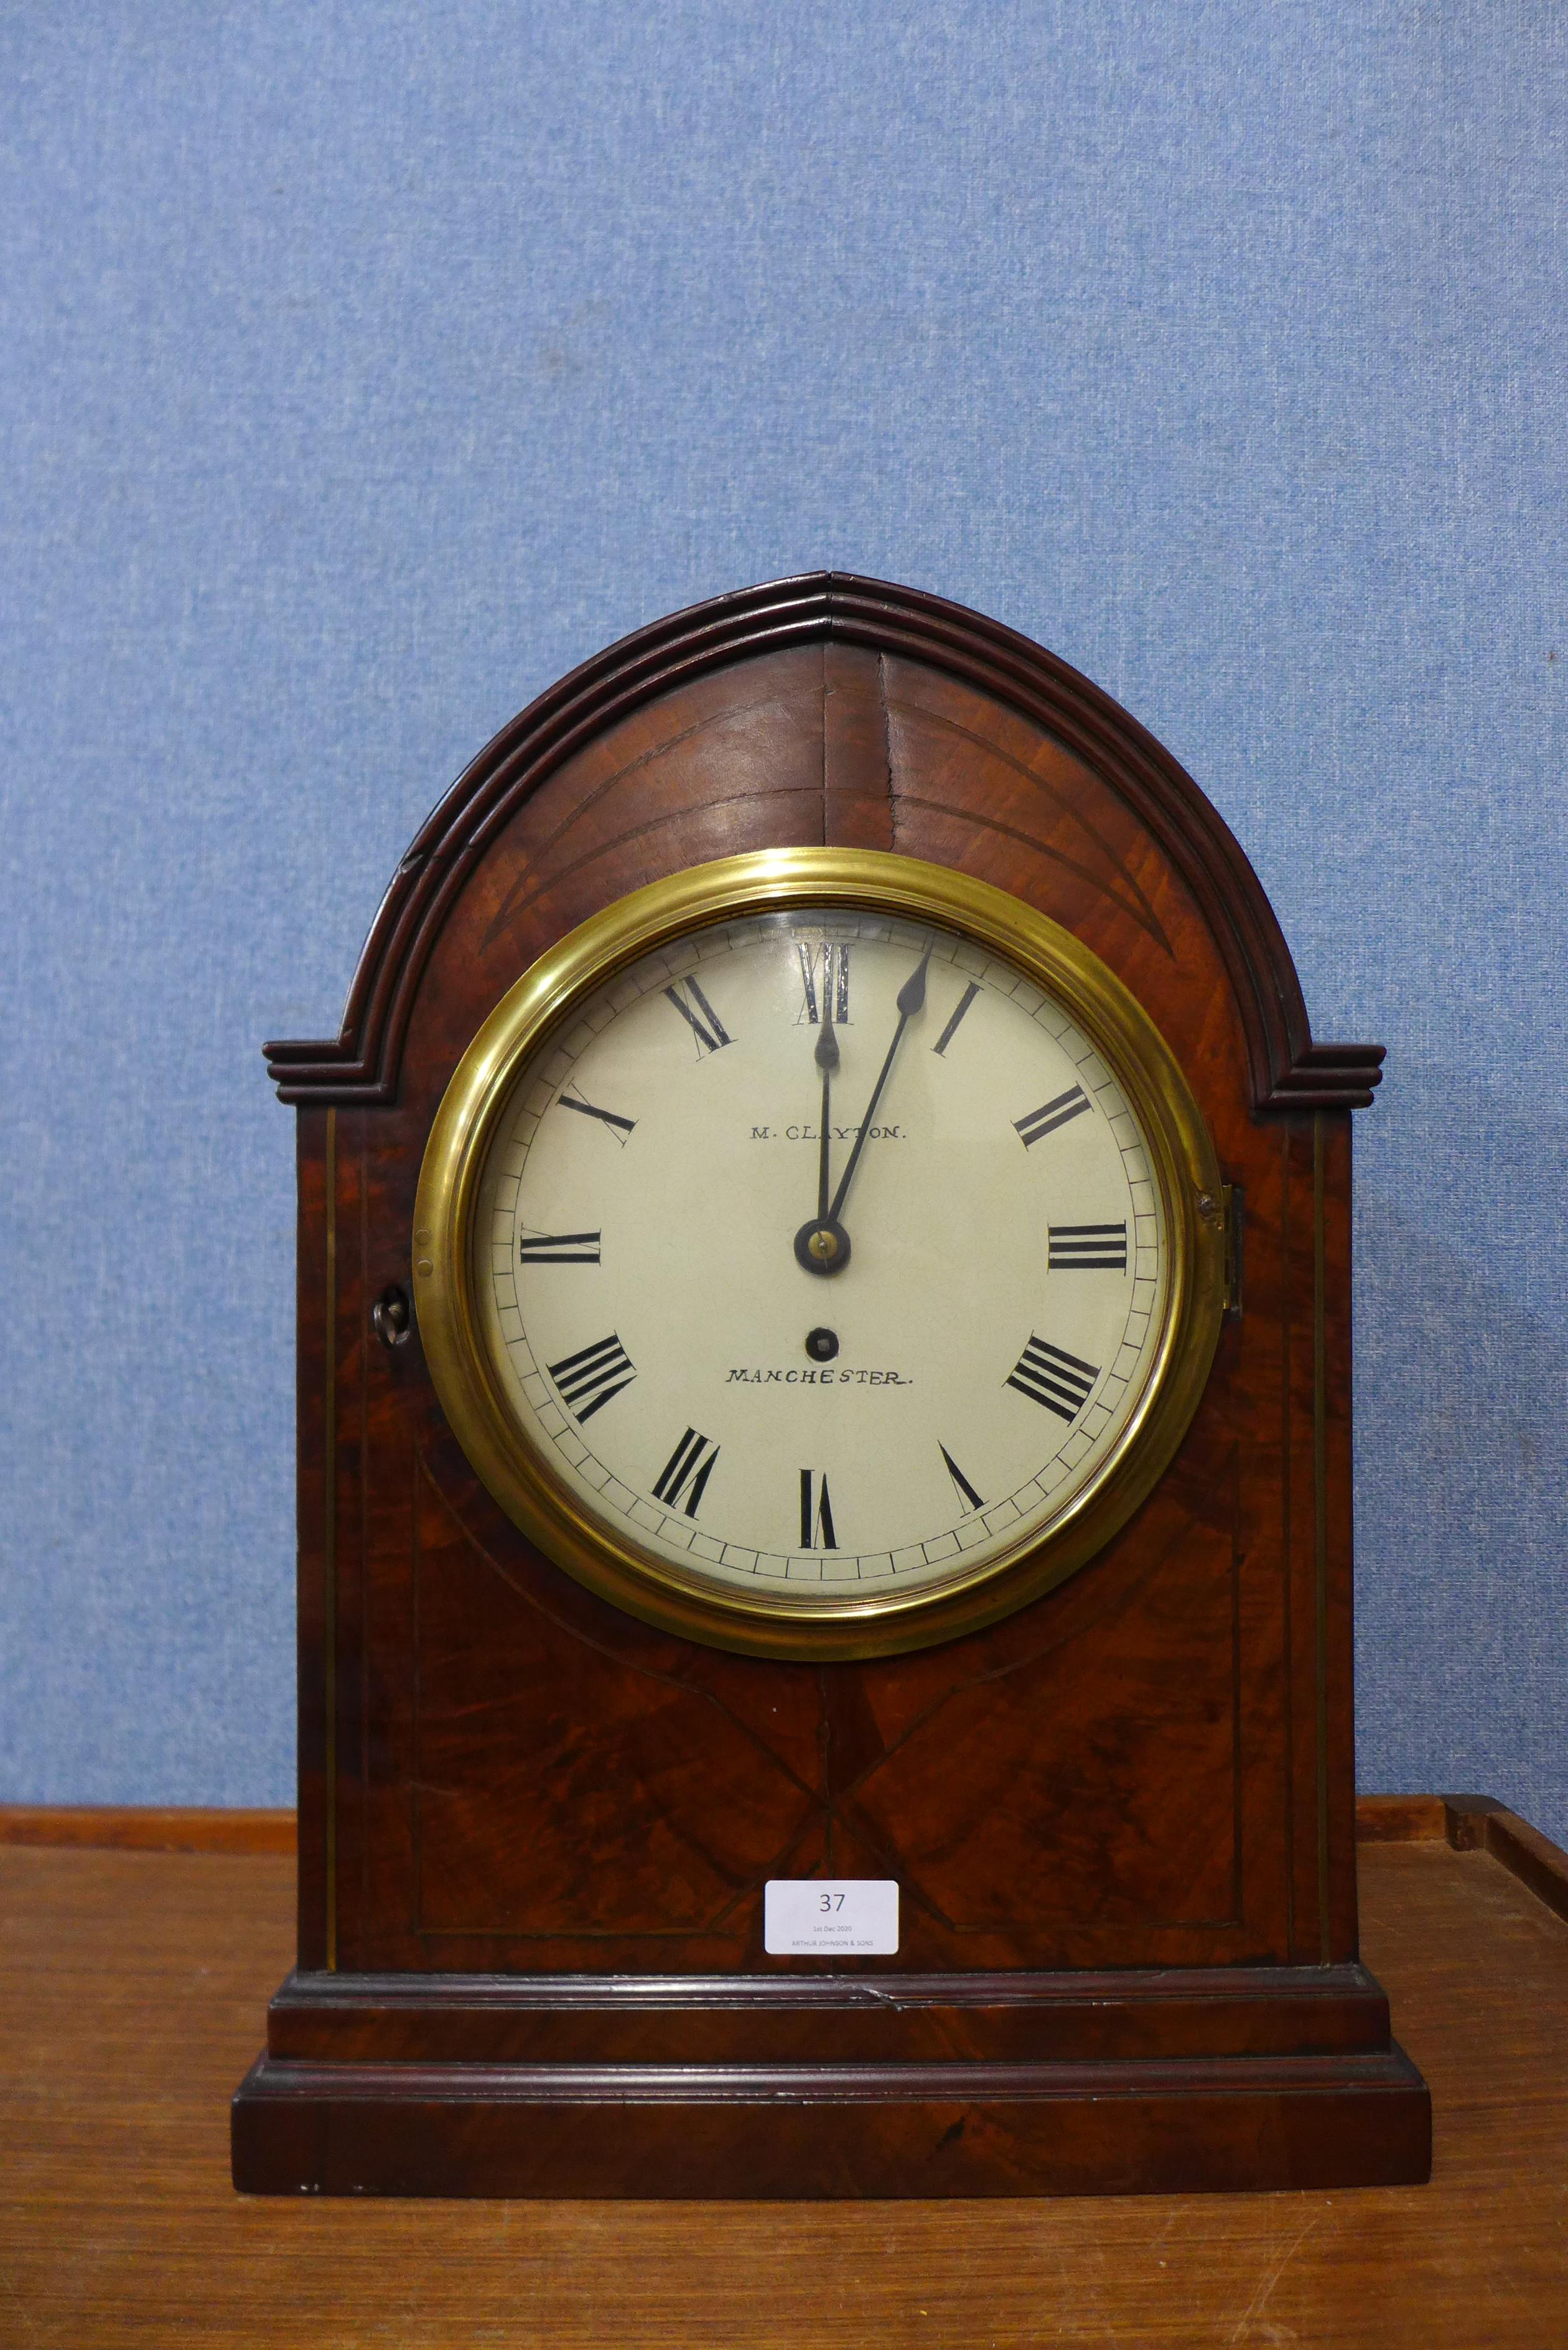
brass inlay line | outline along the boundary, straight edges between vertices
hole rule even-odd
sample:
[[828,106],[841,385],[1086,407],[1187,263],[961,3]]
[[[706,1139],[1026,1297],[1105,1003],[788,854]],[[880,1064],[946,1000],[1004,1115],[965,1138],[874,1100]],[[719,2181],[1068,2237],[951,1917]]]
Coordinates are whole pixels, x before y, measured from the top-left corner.
[[1314,1115],[1314,1299],[1313,1303],[1314,1554],[1316,1627],[1317,1863],[1321,1962],[1330,1962],[1331,1940],[1328,1899],[1329,1872],[1329,1833],[1327,1669],[1327,1596],[1328,1575],[1324,1188],[1324,1115],[1320,1110]]
[[326,1274],[324,1410],[323,1617],[325,1828],[325,1894],[326,1963],[328,1970],[337,1970],[337,1692],[336,1688],[337,1414],[337,1111],[329,1107],[326,1118],[325,1182],[326,1199]]
[[1224,1274],[1225,1312],[1228,1318],[1240,1319],[1243,1309],[1242,1295],[1245,1202],[1244,1187],[1239,1183],[1224,1182],[1221,1186],[1221,1201],[1224,1235]]
[[1286,1309],[1282,1318],[1281,1453],[1282,1470],[1282,1659],[1284,1685],[1289,1696],[1284,1710],[1284,1807],[1286,1944],[1293,1959],[1296,1956],[1296,1688],[1293,1633],[1294,1586],[1293,1450],[1295,1439],[1293,1417],[1294,1367],[1292,1339],[1295,1311],[1291,1203],[1295,1179],[1293,1134],[1282,1120],[1280,1134],[1281,1192],[1281,1256],[1284,1269]]

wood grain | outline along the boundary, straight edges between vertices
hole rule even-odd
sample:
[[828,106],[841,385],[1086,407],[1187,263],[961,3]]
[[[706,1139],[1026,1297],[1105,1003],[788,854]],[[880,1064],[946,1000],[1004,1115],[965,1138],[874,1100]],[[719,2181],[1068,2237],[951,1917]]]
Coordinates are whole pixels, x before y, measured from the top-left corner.
[[[1294,1110],[1365,1106],[1380,1078],[1381,1046],[1314,1043],[1297,976],[1272,912],[1236,839],[1178,762],[1105,692],[1044,649],[986,617],[923,592],[851,575],[820,572],[729,594],[659,621],[604,650],[554,686],[493,737],[431,815],[401,862],[367,941],[337,1038],[272,1042],[265,1048],[284,1099],[344,1103],[393,1099],[413,993],[452,904],[496,834],[527,800],[547,788],[596,737],[635,731],[647,704],[701,687],[715,671],[764,659],[818,677],[822,697],[815,776],[819,816],[797,837],[855,846],[901,847],[899,806],[917,814],[923,802],[863,754],[889,744],[888,667],[948,681],[1017,715],[1033,739],[1043,733],[1106,781],[1187,880],[1211,926],[1241,1011],[1258,1107]],[[730,755],[722,802],[742,823],[749,800],[776,795],[777,783],[752,783]],[[872,657],[846,685],[838,672],[851,650]],[[643,829],[679,820],[666,805],[649,810]]]
[[256,2015],[292,1953],[294,1878],[286,1859],[8,1847],[0,1859],[0,2340],[45,2350],[175,2344],[195,2350],[470,2350],[479,2343],[566,2350],[703,2345],[703,2350],[843,2350],[846,2344],[1021,2350],[1044,2342],[1123,2350],[1289,2345],[1298,2350],[1546,2350],[1568,2333],[1568,1929],[1486,1852],[1432,1839],[1361,1848],[1361,1909],[1366,1953],[1397,2002],[1405,2039],[1433,2085],[1438,2138],[1430,2188],[1241,2197],[849,2205],[250,2202],[228,2187],[227,2095],[254,2049]]
[[1444,1799],[1448,1841],[1459,1850],[1485,1849],[1559,1916],[1568,1920],[1568,1855],[1526,1822],[1492,1798],[1470,1795],[1453,1795]]
[[0,1805],[0,1845],[119,1849],[161,1852],[294,1855],[296,1846],[296,1814],[293,1811],[216,1807]]
[[1447,1812],[1440,1795],[1358,1795],[1355,1812],[1357,1843],[1428,1841],[1443,1838],[1447,1834]]
[[[1357,1963],[1351,1688],[1350,1106],[1371,1097],[1380,1049],[1313,1045],[1290,959],[1257,879],[1198,786],[1127,714],[1040,648],[935,598],[823,574],[679,614],[589,662],[498,735],[423,829],[384,900],[337,1042],[271,1047],[274,1074],[299,1113],[299,1968],[359,1976],[688,1979],[693,2049],[711,2033],[701,1986],[733,1977],[782,1987],[815,1970],[853,1977],[950,1978],[951,2011],[934,2035],[961,2048],[994,2112],[956,2110],[939,2070],[909,2042],[904,2173],[878,2106],[898,2092],[846,2064],[854,2124],[802,2118],[821,2192],[922,2191],[939,2153],[953,2193],[1060,2186],[1417,2178],[1426,2163],[1421,2092],[1396,2048],[1353,2049],[1354,2013],[1274,2074],[1217,2044],[1209,2074],[1162,2072],[1203,2057],[1154,2045],[1124,2077],[1015,2077],[1001,2040],[988,2050],[963,1986],[978,1975],[1229,1968],[1257,2006],[1256,2049],[1280,2048],[1306,1970]],[[1190,1083],[1246,1218],[1247,1290],[1179,1453],[1149,1499],[1084,1573],[990,1628],[913,1655],[815,1668],[702,1650],[595,1598],[532,1546],[478,1481],[441,1414],[418,1336],[390,1350],[371,1335],[372,1302],[407,1273],[419,1163],[452,1069],[505,988],[569,930],[643,883],[736,851],[831,842],[889,847],[994,884],[1066,927],[1150,1007]],[[753,2141],[723,2082],[672,2119],[652,2073],[586,2102],[572,2081],[413,2082],[414,2043],[333,2122],[334,2085],[278,2057],[247,2086],[235,2137],[251,2183],[366,2185],[370,2170],[320,2166],[296,2102],[316,2100],[321,2145],[360,2132],[383,2181],[536,2187],[597,2131],[601,2168],[572,2154],[580,2189],[625,2192],[684,2163],[686,2192],[709,2193]],[[782,1959],[763,1947],[765,1881],[825,1873],[898,1881],[901,1941],[891,1960]],[[317,2044],[361,2031],[365,2009],[321,2008]],[[785,2100],[802,2083],[756,2077],[746,2095]],[[535,2105],[560,2108],[530,2150]]]
[[[1205,910],[1233,862],[1199,794],[1173,770],[1156,792],[1147,739],[1107,703],[1054,735],[1018,702],[1016,641],[1005,696],[953,666],[965,617],[879,597],[893,650],[874,650],[871,608],[854,602],[854,641],[773,635],[778,609],[715,666],[701,615],[659,639],[703,657],[628,702],[584,702],[561,755],[530,766],[534,721],[443,820],[452,857],[437,931],[399,967],[395,1088],[375,1098],[304,1084],[300,1118],[301,1964],[361,1970],[718,1971],[761,1966],[762,1883],[818,1867],[900,1880],[909,1970],[1324,1962],[1355,1958],[1348,1730],[1348,1119],[1343,1108],[1260,1123],[1228,939],[1263,915]],[[498,994],[561,931],[639,882],[729,850],[827,837],[876,837],[1009,888],[1075,931],[1158,1013],[1248,1206],[1248,1313],[1227,1326],[1208,1394],[1161,1490],[1087,1573],[989,1632],[920,1655],[826,1673],[695,1650],[596,1601],[533,1550],[475,1480],[437,1409],[418,1340],[391,1351],[366,1338],[370,1303],[406,1266],[414,1184],[431,1117],[456,1059]],[[589,1723],[597,1779],[639,1792],[636,1806],[578,1802]],[[369,1005],[385,975],[356,983],[355,1003]],[[842,581],[815,615],[847,613]]]
[[[0,1804],[0,1845],[67,1846],[191,1852],[244,1852],[292,1853],[296,1849],[296,1814],[293,1810],[160,1806],[82,1806],[60,1804]],[[1361,1795],[1356,1802],[1356,1835],[1359,1841],[1408,1841],[1448,1835],[1449,1807],[1441,1795]],[[1503,1807],[1483,1798],[1452,1798],[1449,1803],[1484,1804],[1487,1811],[1504,1817]]]

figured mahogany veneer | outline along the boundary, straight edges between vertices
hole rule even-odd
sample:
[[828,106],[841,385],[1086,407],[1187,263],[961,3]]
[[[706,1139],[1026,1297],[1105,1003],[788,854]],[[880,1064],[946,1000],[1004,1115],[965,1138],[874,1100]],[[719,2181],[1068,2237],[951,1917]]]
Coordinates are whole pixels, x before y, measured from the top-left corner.
[[[640,633],[574,674],[503,732],[446,798],[401,866],[366,948],[338,1040],[267,1048],[281,1093],[299,1107],[300,1967],[274,2008],[272,2045],[236,2104],[236,2176],[248,2188],[536,2193],[927,2193],[1407,2179],[1426,2176],[1428,2102],[1356,1959],[1351,1696],[1349,1109],[1371,1098],[1381,1048],[1314,1045],[1284,941],[1241,850],[1189,777],[1106,697],[1022,638],[930,597],[833,574],[722,598]],[[414,1187],[431,1119],[459,1055],[504,989],[563,932],[644,881],[740,850],[809,843],[888,848],[961,868],[1020,896],[1083,937],[1148,1008],[1186,1071],[1244,1208],[1243,1295],[1188,1438],[1160,1488],[1096,1562],[1046,1598],[976,1637],[907,1658],[818,1669],[699,1649],[618,1614],[535,1554],[476,1480],[441,1417],[415,1336],[389,1348],[371,1334],[372,1303],[407,1274]],[[763,1953],[763,1883],[816,1873],[899,1879],[903,1940],[896,1959],[823,1964]]]

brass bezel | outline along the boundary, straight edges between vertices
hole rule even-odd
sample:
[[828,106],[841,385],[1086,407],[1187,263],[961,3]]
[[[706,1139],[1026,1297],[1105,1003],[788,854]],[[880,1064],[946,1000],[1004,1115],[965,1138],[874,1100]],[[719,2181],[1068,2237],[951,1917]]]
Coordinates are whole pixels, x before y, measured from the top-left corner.
[[[1179,1066],[1148,1014],[1094,952],[1062,927],[992,885],[950,868],[883,852],[798,847],[753,852],[692,868],[633,892],[569,932],[515,983],[485,1021],[458,1065],[434,1119],[421,1167],[415,1208],[413,1275],[419,1329],[435,1388],[457,1441],[491,1493],[519,1528],[574,1578],[637,1617],[708,1646],[782,1659],[827,1660],[899,1653],[974,1632],[1046,1592],[1086,1563],[1147,1498],[1185,1435],[1209,1375],[1224,1311],[1224,1264],[1220,1171],[1205,1122]],[[1137,1408],[1113,1454],[1050,1529],[933,1592],[852,1599],[702,1588],[612,1526],[595,1521],[516,1426],[478,1339],[472,1293],[472,1219],[490,1135],[519,1069],[587,993],[634,961],[694,928],[808,903],[852,906],[957,930],[1008,959],[1057,999],[1096,1044],[1139,1118],[1163,1198],[1172,1260],[1158,1353]]]

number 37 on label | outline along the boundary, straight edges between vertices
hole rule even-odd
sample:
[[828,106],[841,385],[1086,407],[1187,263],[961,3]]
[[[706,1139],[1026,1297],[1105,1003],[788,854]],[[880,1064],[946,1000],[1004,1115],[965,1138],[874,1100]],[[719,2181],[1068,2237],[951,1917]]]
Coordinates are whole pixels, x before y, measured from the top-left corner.
[[775,1955],[863,1955],[893,1953],[898,1950],[898,1886],[895,1880],[768,1880],[764,1898],[764,1948]]

